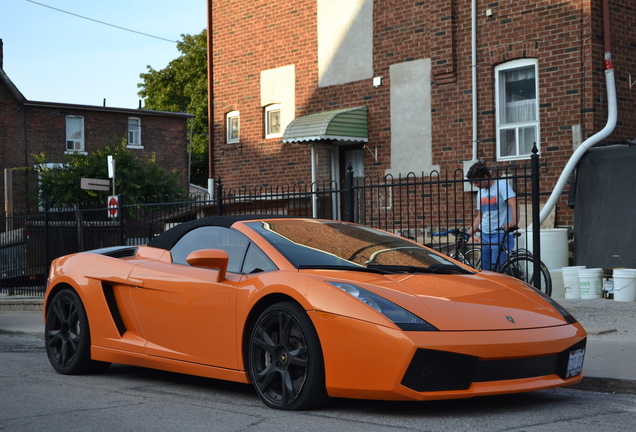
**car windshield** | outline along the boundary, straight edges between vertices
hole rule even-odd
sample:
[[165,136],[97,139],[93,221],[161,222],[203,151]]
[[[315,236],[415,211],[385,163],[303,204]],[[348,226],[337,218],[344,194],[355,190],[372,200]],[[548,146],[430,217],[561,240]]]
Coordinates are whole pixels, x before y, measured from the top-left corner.
[[415,271],[429,268],[454,267],[453,263],[442,255],[398,236],[368,227],[335,221],[301,220],[280,219],[263,222],[248,222],[248,226],[256,231],[279,251],[297,268],[343,267],[349,269],[363,268],[376,269],[391,269],[402,268],[402,271]]

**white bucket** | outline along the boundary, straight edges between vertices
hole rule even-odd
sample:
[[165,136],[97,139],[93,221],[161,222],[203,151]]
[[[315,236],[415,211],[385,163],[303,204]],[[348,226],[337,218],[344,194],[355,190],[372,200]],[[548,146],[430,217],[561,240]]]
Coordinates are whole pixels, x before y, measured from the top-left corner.
[[565,299],[565,291],[563,278],[562,273],[562,269],[560,268],[558,269],[554,269],[550,271],[552,282],[552,290],[551,297],[554,299]]
[[585,266],[573,266],[571,267],[563,267],[562,269],[563,281],[564,285],[565,299],[581,299],[578,272],[581,269],[585,269]]
[[632,302],[636,301],[636,269],[619,269],[617,268],[613,270],[614,292],[614,301]]
[[602,268],[594,268],[592,269],[579,269],[578,273],[580,292],[581,299],[602,299]]
[[[559,269],[568,265],[568,237],[567,228],[555,228],[551,229],[540,229],[541,253],[541,260],[552,274],[552,269]],[[533,230],[519,230],[522,235],[518,237],[519,247],[527,249],[533,253]]]

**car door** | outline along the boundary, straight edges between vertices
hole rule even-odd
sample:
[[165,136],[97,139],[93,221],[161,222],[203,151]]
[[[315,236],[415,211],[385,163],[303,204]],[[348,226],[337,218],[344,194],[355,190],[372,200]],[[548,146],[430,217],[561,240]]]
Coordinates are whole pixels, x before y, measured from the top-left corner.
[[[242,277],[240,268],[250,241],[242,234],[224,227],[201,227],[184,235],[172,249],[172,263],[155,261],[142,264],[134,268],[130,275],[131,279],[143,281],[143,286],[136,287],[132,293],[134,305],[146,342],[146,351],[148,355],[226,368],[236,368],[238,363],[237,353],[236,306],[237,291]],[[184,260],[190,252],[201,249],[221,249],[227,252],[230,258],[225,279],[217,283],[218,270],[191,266]]]

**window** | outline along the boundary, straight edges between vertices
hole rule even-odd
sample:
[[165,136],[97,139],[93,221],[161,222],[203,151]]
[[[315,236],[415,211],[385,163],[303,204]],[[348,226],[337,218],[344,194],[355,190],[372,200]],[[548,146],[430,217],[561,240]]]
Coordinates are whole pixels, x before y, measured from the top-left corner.
[[242,234],[231,229],[215,226],[208,226],[198,228],[187,233],[172,247],[171,251],[173,264],[189,265],[186,261],[187,256],[194,251],[204,249],[219,249],[225,251],[229,258],[227,271],[231,273],[242,273],[247,274],[277,270],[275,265],[259,247],[252,243]]
[[84,118],[80,116],[72,116],[68,115],[70,116],[66,116],[66,152],[84,152]]
[[239,131],[240,133],[239,115],[239,111],[231,111],[226,116],[226,135],[227,143],[238,143],[240,140]]
[[281,123],[281,104],[273,104],[265,107],[265,138],[274,138],[282,136]]
[[522,59],[513,61],[497,66],[495,70],[496,102],[497,134],[497,160],[526,158],[530,156],[534,143],[539,149],[539,113],[537,59]]
[[128,117],[128,147],[141,147],[141,122],[140,118]]

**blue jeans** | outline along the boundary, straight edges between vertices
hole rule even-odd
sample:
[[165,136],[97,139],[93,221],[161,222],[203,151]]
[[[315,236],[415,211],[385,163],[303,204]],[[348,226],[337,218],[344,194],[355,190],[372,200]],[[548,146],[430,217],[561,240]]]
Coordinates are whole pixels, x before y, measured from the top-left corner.
[[[504,233],[502,232],[498,232],[494,234],[490,234],[482,233],[482,245],[481,252],[482,270],[488,270],[497,271],[500,266],[506,261],[507,257],[504,251],[500,248],[499,244],[501,243]],[[508,234],[505,245],[508,250],[512,250],[514,246],[514,236]]]

